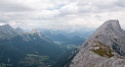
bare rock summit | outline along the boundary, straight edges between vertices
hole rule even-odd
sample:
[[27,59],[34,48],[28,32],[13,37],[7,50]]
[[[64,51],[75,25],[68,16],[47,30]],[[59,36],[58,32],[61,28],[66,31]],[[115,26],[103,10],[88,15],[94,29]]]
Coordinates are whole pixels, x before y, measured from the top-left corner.
[[95,31],[95,33],[87,39],[83,45],[79,48],[78,49],[79,51],[73,59],[70,64],[69,67],[125,67],[125,33],[121,28],[118,20],[111,20],[107,21]]

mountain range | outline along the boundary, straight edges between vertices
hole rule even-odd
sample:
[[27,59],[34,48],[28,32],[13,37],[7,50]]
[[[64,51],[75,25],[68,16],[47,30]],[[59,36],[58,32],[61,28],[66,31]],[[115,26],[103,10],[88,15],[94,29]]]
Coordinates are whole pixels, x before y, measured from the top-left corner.
[[[0,27],[0,67],[124,67],[125,65],[125,32],[121,27],[118,20],[110,20],[108,21],[107,21],[98,28],[95,32],[93,31],[84,31],[86,30],[80,31],[55,31],[49,30],[33,29],[32,31],[28,32],[23,31],[21,28],[15,28],[17,29],[12,28],[9,24],[1,26]],[[71,49],[68,49],[69,45]],[[71,48],[71,46],[74,46],[74,48]],[[83,45],[78,45],[81,44]]]
[[24,32],[21,28],[17,28],[17,29],[12,28],[9,24],[6,25],[0,26],[0,67],[38,67],[54,64],[58,58],[59,58],[61,54],[62,55],[64,50],[60,46],[56,44],[45,36],[39,31],[35,30],[30,31],[32,32],[24,33]]
[[70,47],[75,48],[83,43],[83,42],[95,31],[87,28],[87,29],[82,28],[84,29],[72,30],[51,30],[47,29],[43,30],[44,29],[39,29],[42,33],[50,39],[55,43],[61,45],[66,46],[72,48]]

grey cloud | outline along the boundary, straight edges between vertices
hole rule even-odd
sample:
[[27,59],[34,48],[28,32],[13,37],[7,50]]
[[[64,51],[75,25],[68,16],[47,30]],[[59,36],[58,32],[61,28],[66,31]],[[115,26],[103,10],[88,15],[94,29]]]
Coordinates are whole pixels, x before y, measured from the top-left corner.
[[124,6],[125,8],[125,3],[124,5],[125,1],[125,0],[113,0],[103,1],[105,2],[96,0],[94,1],[88,1],[82,0],[84,1],[79,1],[77,4],[77,5],[79,8],[79,12],[82,13],[92,13],[105,12],[109,12],[118,11],[124,9],[125,9]]
[[6,0],[0,0],[0,12],[16,12],[27,11],[32,10],[32,9],[26,6],[20,4],[12,3]]
[[[102,3],[98,2],[99,0],[89,0],[91,2],[87,2],[89,1],[87,0],[83,0],[83,2],[79,1],[80,2],[70,2],[73,0],[68,0],[69,2],[64,5],[63,6],[61,2],[61,4],[56,6],[57,7],[49,7],[52,9],[46,9],[42,10],[42,8],[39,12],[39,10],[33,11],[32,10],[36,10],[32,8],[41,8],[36,6],[38,6],[37,4],[33,4],[33,5],[31,3],[27,2],[24,4],[29,4],[33,6],[27,6],[29,5],[25,6],[23,3],[21,4],[14,3],[3,0],[3,1],[0,0],[0,23],[9,23],[13,25],[14,26],[18,26],[27,28],[27,27],[31,29],[31,28],[39,26],[39,28],[40,27],[47,28],[53,27],[57,28],[62,27],[62,28],[67,27],[75,27],[76,25],[83,26],[91,26],[92,24],[92,27],[94,26],[98,26],[99,22],[102,21],[106,21],[107,19],[122,18],[118,16],[124,15],[124,10],[121,9],[122,8],[124,9],[124,2],[122,2],[123,0],[118,1],[120,2],[115,2],[113,0],[109,0],[114,2],[109,3],[108,2],[108,1],[106,3]],[[46,4],[45,5],[49,5],[50,3]],[[93,23],[91,24],[90,23],[91,21]],[[119,10],[118,12],[115,10]],[[115,13],[111,12],[114,11]],[[35,2],[32,0],[31,0],[31,1]],[[56,3],[57,0],[55,0]],[[105,1],[103,0],[101,0],[101,1]],[[122,17],[123,19],[125,18],[123,17]],[[44,5],[44,3],[42,4]],[[32,7],[30,8],[28,7]]]
[[4,21],[2,22],[6,21],[7,23],[7,21],[16,20],[25,20],[23,21],[30,19],[31,19],[36,16],[33,15],[36,13],[32,12],[0,12],[0,18],[1,16],[0,20],[1,22]]
[[125,7],[125,0],[119,0],[114,4],[116,5],[123,8]]
[[8,21],[3,19],[0,19],[0,22],[3,23],[8,23]]

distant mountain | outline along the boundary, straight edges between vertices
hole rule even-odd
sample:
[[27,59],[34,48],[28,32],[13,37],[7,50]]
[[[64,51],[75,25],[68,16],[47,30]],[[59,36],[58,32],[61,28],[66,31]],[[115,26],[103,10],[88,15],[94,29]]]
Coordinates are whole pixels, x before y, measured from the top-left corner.
[[83,31],[79,30],[74,30],[72,31],[68,30],[70,31],[64,30],[59,30],[55,31],[51,30],[41,30],[43,34],[56,43],[64,45],[76,45],[77,46],[82,44],[86,39],[86,37],[87,39],[89,35],[90,37],[90,34],[94,31],[92,30],[88,31],[84,30]]
[[5,24],[7,25],[0,26],[0,39],[8,39],[13,37],[19,34],[14,30],[16,29],[13,29],[9,24]]
[[78,47],[78,52],[70,63],[69,66],[70,67],[124,67],[125,65],[125,36],[124,32],[121,28],[119,24],[119,21],[117,20],[108,20],[110,21],[106,21],[103,25],[99,27],[93,35],[87,39],[83,45],[79,48]]
[[21,35],[25,33],[24,30],[18,27],[14,30],[20,35]]
[[41,66],[43,67],[47,65],[51,65],[57,62],[55,61],[59,59],[58,58],[62,55],[63,55],[63,51],[64,51],[60,46],[56,44],[45,36],[39,31],[35,30],[30,31],[32,32],[26,33],[19,35],[20,33],[18,34],[16,30],[14,29],[9,25],[5,25],[0,28],[1,29],[0,33],[1,33],[0,35],[4,35],[6,34],[10,36],[10,37],[3,36],[2,40],[1,38],[0,41],[0,67],[41,67]]

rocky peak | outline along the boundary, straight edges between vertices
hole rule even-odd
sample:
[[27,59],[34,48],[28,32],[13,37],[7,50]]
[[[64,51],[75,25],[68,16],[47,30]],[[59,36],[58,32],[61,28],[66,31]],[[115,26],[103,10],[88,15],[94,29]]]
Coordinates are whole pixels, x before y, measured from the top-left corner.
[[110,21],[106,21],[101,27],[107,26],[110,27],[120,28],[121,29],[120,25],[118,20],[108,20]]
[[83,45],[79,48],[79,52],[76,55],[72,61],[72,64],[70,64],[70,67],[121,67],[125,65],[125,38],[124,32],[121,28],[118,20],[111,20],[107,21],[97,29],[95,33],[89,38],[87,39]]
[[36,29],[32,29],[31,33],[34,34],[40,34],[41,32],[40,31]]
[[1,29],[12,29],[12,27],[8,24],[0,26]]
[[93,35],[89,38],[89,40],[94,41],[99,41],[105,43],[107,43],[105,44],[111,47],[115,44],[112,43],[116,42],[114,43],[119,43],[119,45],[124,46],[123,44],[125,44],[124,42],[123,42],[125,37],[124,32],[121,28],[118,20],[111,20],[107,21],[97,29]]
[[8,24],[0,26],[0,39],[6,39],[7,38],[8,39],[13,37],[17,35],[17,34],[14,28],[13,28]]
[[98,28],[96,32],[100,32],[105,31],[103,32],[108,31],[110,31],[108,32],[113,31],[121,31],[122,29],[121,28],[118,20],[110,20],[108,21],[107,21]]
[[46,41],[49,41],[49,39],[45,36],[38,30],[36,29],[32,29],[32,31],[24,34],[22,36],[24,40],[28,41],[29,40],[42,39]]

